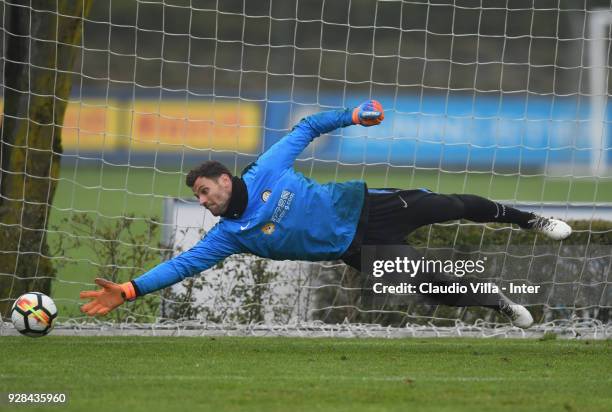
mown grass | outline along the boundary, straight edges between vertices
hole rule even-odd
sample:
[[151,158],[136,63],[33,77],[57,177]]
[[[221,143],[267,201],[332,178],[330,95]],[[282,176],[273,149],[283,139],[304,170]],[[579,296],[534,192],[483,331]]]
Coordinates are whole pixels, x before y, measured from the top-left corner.
[[[62,392],[68,394],[68,405],[57,410],[94,411],[124,410],[139,411],[194,410],[225,411],[507,411],[528,410],[551,411],[608,411],[612,409],[612,341],[462,339],[458,338],[385,340],[377,339],[231,338],[107,337],[49,336],[44,338],[4,337],[0,340],[0,349],[3,353],[0,386],[4,392]],[[24,408],[14,407],[7,410],[20,410]]]

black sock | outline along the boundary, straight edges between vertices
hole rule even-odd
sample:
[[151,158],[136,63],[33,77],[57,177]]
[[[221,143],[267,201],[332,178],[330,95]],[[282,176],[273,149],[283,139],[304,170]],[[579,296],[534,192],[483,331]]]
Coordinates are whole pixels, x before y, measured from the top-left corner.
[[516,224],[525,229],[531,228],[530,220],[534,219],[534,213],[521,211],[512,207],[495,202],[476,195],[456,195],[464,203],[465,211],[465,218],[477,222],[489,222],[512,223]]

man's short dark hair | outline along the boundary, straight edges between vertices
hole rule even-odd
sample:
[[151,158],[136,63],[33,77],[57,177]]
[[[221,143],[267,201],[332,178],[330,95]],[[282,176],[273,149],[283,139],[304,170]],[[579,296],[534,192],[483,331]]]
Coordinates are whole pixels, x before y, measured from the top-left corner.
[[186,177],[186,185],[191,188],[192,188],[194,184],[198,177],[203,177],[211,179],[217,179],[223,174],[227,174],[231,178],[233,175],[226,166],[219,162],[214,160],[210,160],[203,163],[189,172]]

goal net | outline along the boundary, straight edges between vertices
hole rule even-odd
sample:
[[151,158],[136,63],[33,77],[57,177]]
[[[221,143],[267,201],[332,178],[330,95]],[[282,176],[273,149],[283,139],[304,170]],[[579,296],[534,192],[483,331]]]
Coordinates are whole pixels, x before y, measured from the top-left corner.
[[[235,256],[207,272],[123,306],[103,319],[91,320],[79,313],[78,291],[94,288],[93,279],[99,276],[123,283],[191,246],[215,223],[199,206],[184,183],[186,172],[207,159],[219,160],[236,174],[287,133],[303,117],[319,111],[351,107],[373,97],[385,107],[385,121],[378,127],[341,129],[315,139],[294,163],[297,170],[320,182],[362,179],[371,187],[426,188],[434,192],[477,194],[513,206],[573,221],[574,233],[566,242],[552,242],[509,225],[450,222],[419,229],[406,240],[426,255],[489,260],[483,278],[501,286],[510,284],[539,285],[539,294],[515,293],[510,297],[528,306],[537,324],[532,330],[609,336],[612,295],[609,278],[612,259],[612,197],[609,86],[612,13],[609,2],[549,1],[434,1],[312,0],[220,1],[196,0],[134,1],[96,1],[83,23],[82,36],[72,74],[72,89],[62,127],[61,168],[45,234],[55,271],[51,292],[58,307],[60,328],[133,330],[143,328],[171,333],[284,333],[332,335],[504,335],[520,333],[491,309],[441,306],[393,299],[368,299],[366,277],[339,262],[274,262],[247,255]],[[17,274],[14,267],[1,267],[4,299],[8,299]],[[11,17],[6,2],[2,11],[4,39],[9,36],[6,23]],[[50,276],[31,266],[28,278]],[[37,1],[24,6],[36,13]],[[31,38],[34,46],[46,39]]]

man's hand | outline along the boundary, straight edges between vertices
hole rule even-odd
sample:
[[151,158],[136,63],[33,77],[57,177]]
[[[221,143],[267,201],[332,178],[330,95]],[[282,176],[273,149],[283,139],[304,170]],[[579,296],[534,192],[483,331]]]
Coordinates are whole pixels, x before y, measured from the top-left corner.
[[134,286],[130,282],[119,284],[100,278],[96,278],[95,283],[104,289],[93,291],[84,291],[80,293],[80,299],[93,299],[84,305],[80,308],[80,311],[90,316],[105,315],[123,303],[125,300],[135,298]]
[[371,126],[380,124],[384,118],[384,112],[382,106],[378,101],[374,100],[368,100],[357,107],[353,110],[352,115],[352,120],[354,124],[360,124],[364,126]]

